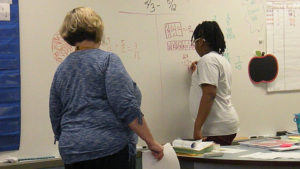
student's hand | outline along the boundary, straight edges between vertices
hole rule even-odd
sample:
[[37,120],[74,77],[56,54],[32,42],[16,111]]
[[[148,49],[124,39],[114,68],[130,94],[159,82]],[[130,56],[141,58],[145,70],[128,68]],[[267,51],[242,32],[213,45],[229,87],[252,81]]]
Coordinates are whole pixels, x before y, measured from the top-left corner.
[[194,63],[193,61],[190,67],[190,69],[192,73],[196,70],[198,61],[194,61]]
[[152,155],[153,155],[155,159],[160,160],[162,159],[164,155],[163,150],[163,146],[161,145],[155,141],[151,142],[153,143],[148,144],[149,151],[150,149],[152,153]]
[[202,137],[201,134],[195,133],[194,132],[194,136],[193,136],[195,140],[199,140],[203,138]]
[[195,129],[194,134],[193,136],[195,140],[200,140],[201,138],[204,142],[204,138],[205,139],[202,135],[201,129],[197,130],[196,131]]

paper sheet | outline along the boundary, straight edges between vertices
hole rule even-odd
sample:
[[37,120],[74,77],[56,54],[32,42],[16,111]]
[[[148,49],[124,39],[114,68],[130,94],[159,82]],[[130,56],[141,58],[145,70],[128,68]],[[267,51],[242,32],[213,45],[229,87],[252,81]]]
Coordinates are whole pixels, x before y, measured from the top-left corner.
[[10,21],[10,4],[6,3],[0,3],[0,21]]
[[248,150],[240,149],[225,148],[221,147],[220,150],[220,152],[232,154],[237,153],[243,152]]
[[149,151],[143,152],[142,157],[142,161],[143,169],[180,169],[180,167],[178,159],[176,154],[173,148],[170,143],[168,143],[164,145],[164,158],[159,161],[156,160],[152,155],[151,151]]
[[295,158],[300,158],[300,153],[292,152],[286,153],[288,152],[274,152],[268,153],[256,152],[258,153],[254,153],[246,155],[240,156],[240,157],[244,158],[248,158],[265,159],[273,159],[280,158],[289,159],[293,158],[297,159]]
[[289,147],[280,147],[272,148],[269,150],[277,151],[281,151],[279,152],[286,151],[296,150],[300,149],[300,146],[294,146],[296,145]]
[[268,92],[278,91],[299,90],[300,88],[300,68],[299,70],[300,62],[300,56],[299,58],[300,48],[299,49],[300,41],[299,42],[300,35],[300,25],[298,24],[300,21],[300,0],[291,0],[287,1],[277,0],[267,0],[266,20],[267,46],[267,53],[273,54],[277,58],[279,70],[275,81],[268,83]]

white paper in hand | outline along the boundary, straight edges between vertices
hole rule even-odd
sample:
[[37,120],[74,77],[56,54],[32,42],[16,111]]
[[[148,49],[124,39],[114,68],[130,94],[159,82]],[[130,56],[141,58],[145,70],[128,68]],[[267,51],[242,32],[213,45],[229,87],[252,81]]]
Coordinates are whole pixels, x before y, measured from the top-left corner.
[[170,143],[168,143],[164,145],[164,157],[159,161],[155,159],[150,151],[143,152],[142,157],[142,161],[143,169],[180,169],[180,167],[178,159],[176,154],[173,148]]

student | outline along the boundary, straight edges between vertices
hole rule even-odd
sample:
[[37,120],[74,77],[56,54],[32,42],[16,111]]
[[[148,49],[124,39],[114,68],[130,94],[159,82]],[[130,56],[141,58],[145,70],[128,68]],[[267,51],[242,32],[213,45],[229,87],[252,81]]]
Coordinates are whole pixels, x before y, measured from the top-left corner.
[[218,24],[214,21],[204,21],[195,28],[192,37],[192,43],[194,43],[196,50],[201,59],[192,63],[190,68],[192,72],[192,81],[190,91],[190,111],[196,117],[194,125],[194,139],[202,139],[208,141],[213,141],[216,143],[223,145],[230,145],[235,137],[238,130],[238,125],[239,121],[237,113],[231,102],[231,80],[232,72],[230,64],[224,56],[222,55],[226,47],[223,34]]
[[60,34],[68,44],[76,47],[76,51],[72,53],[59,65],[54,76],[50,93],[50,115],[53,131],[55,136],[55,140],[59,141],[59,151],[67,169],[135,169],[135,149],[138,134],[145,141],[155,158],[159,160],[163,158],[163,147],[154,140],[140,109],[141,99],[141,93],[135,82],[131,78],[124,67],[120,59],[116,54],[104,51],[99,49],[103,33],[103,23],[99,15],[95,13],[92,9],[84,7],[80,7],[74,9],[67,13],[62,26],[60,30]]

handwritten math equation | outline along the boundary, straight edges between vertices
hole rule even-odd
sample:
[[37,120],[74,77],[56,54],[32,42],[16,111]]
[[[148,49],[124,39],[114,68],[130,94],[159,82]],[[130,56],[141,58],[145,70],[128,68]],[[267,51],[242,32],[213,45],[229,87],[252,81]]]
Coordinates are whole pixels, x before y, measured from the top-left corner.
[[144,3],[145,6],[147,10],[151,13],[157,12],[158,10],[158,9],[163,8],[161,7],[167,5],[168,9],[172,12],[176,11],[177,5],[175,2],[175,0],[167,0],[163,1],[155,0],[146,0]]
[[[165,36],[167,40],[167,49],[168,51],[181,50],[194,50],[194,46],[191,44],[191,40],[189,40],[185,39],[185,36],[191,36],[191,35],[193,32],[191,25],[186,26],[186,27],[181,25],[183,24],[180,22],[173,22],[169,23],[165,23],[164,25],[164,28]],[[172,40],[172,38],[182,38],[184,39],[176,40]]]
[[54,59],[59,63],[60,63],[71,53],[75,51],[75,47],[71,46],[63,40],[63,38],[59,35],[58,31],[57,33],[55,33],[52,39],[52,51]]
[[[235,56],[230,52],[230,48],[228,48],[228,45],[226,45],[227,47],[223,55],[229,62],[229,63],[233,65],[233,69],[234,68],[237,70],[242,70],[243,66],[243,61],[241,60],[241,56]],[[229,13],[227,13],[227,15],[225,17],[225,26],[223,31],[225,39],[226,42],[228,42],[232,40],[236,39],[236,34],[235,36],[234,30],[232,26],[232,21],[231,17]],[[212,18],[212,20],[217,21],[218,18],[215,14]]]
[[184,53],[182,56],[182,61],[181,62],[185,67],[189,68],[191,65],[193,61],[192,60],[191,56],[188,55],[190,54]]
[[265,22],[263,18],[260,16],[263,16],[265,12],[263,3],[261,3],[261,0],[244,0],[242,1],[241,1],[245,8],[246,16],[245,17],[247,23],[249,24],[251,33],[261,32],[263,28],[263,26]]
[[226,27],[225,32],[227,40],[228,39],[235,39],[235,35],[233,31],[233,28],[231,26],[231,18],[229,14],[227,14],[226,19]]
[[229,50],[227,48],[223,54],[223,55],[229,62],[229,63],[233,64],[234,68],[237,70],[242,70],[242,65],[243,63],[240,56],[231,57],[229,56],[230,54]]
[[101,44],[101,48],[103,48],[107,51],[113,52],[111,51],[113,51],[117,53],[122,54],[122,56],[126,57],[130,57],[134,59],[139,60],[140,59],[140,55],[138,43],[137,42],[133,42],[128,40],[123,40],[123,39],[116,41],[111,40],[111,38],[110,37],[106,37],[103,44]]
[[191,36],[191,35],[193,31],[191,25],[185,26],[187,27],[182,26],[182,23],[180,22],[169,22],[171,23],[166,23],[164,24],[164,28],[165,36],[167,40],[167,50],[170,51],[175,51],[190,50],[194,50],[194,46],[192,46],[191,41],[192,40],[183,39],[177,40],[172,40],[172,38],[184,38],[186,34]]
[[181,64],[188,68],[192,62],[192,60],[193,60],[189,54],[189,53],[194,52],[195,48],[192,44],[190,39],[189,38],[187,39],[186,37],[191,37],[192,33],[193,33],[193,29],[191,25],[186,25],[188,26],[183,25],[182,22],[169,22],[164,24],[164,31],[166,43],[166,50],[169,52],[175,52],[180,54],[180,56]]
[[189,34],[193,33],[193,30],[191,25],[185,26],[187,27],[182,26],[182,23],[180,22],[172,22],[170,23],[165,23],[164,28],[165,28],[164,32],[165,32],[166,39],[169,39],[175,37],[181,37],[185,35],[183,34]]
[[[140,58],[140,54],[138,44],[137,42],[131,42],[127,40],[124,40],[112,41],[110,37],[106,37],[100,47],[100,48],[111,52],[113,51],[119,54],[123,57],[130,57],[134,59],[139,60]],[[58,32],[56,33],[55,33],[52,39],[52,53],[55,60],[59,63],[60,63],[71,53],[75,51],[75,47],[71,46],[63,40],[64,39],[60,36]]]

